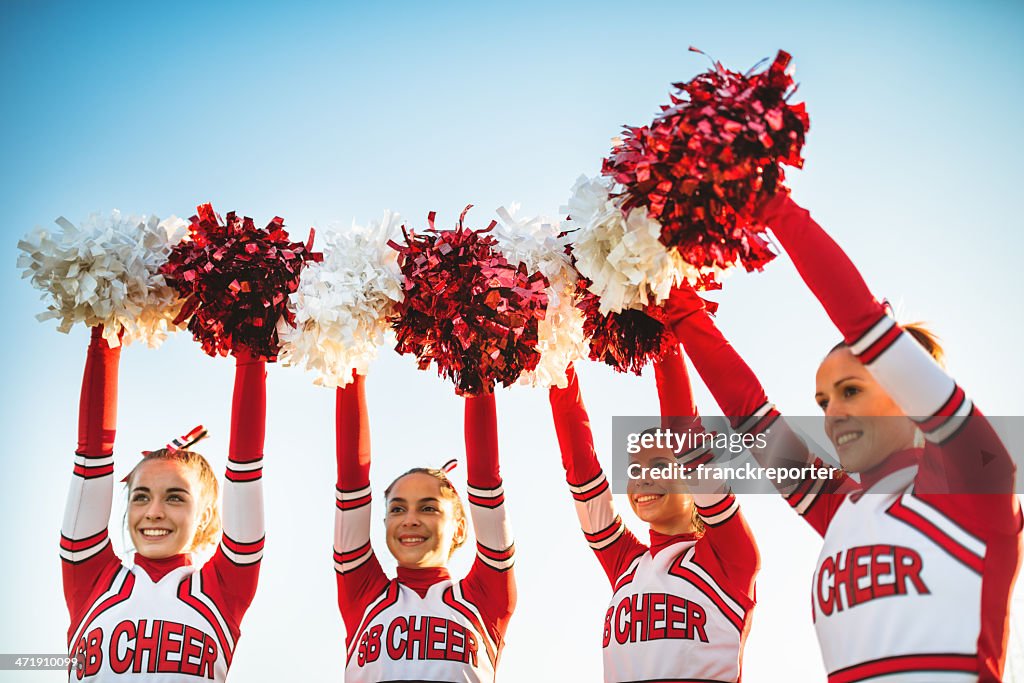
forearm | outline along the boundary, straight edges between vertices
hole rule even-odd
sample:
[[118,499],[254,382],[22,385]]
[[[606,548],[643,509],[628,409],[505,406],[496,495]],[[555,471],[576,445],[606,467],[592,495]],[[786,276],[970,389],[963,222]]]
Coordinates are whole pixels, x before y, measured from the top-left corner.
[[465,398],[465,435],[467,462],[467,483],[470,511],[477,540],[478,559],[495,571],[504,571],[510,568],[514,561],[513,538],[504,503],[504,496],[498,456],[497,418],[494,395],[489,393]]
[[116,559],[110,546],[108,531],[113,495],[113,448],[116,429],[116,408],[120,347],[111,349],[102,337],[102,328],[93,328],[83,377],[79,408],[79,432],[72,479],[69,489],[61,531],[60,550],[65,598],[73,614],[103,568]]
[[826,232],[811,217],[808,211],[796,204],[788,194],[778,194],[760,209],[760,219],[769,225],[793,262],[799,274],[822,305],[847,342],[852,343],[877,323],[884,313],[883,305],[875,299],[861,275],[846,254]]
[[262,559],[265,530],[262,473],[266,417],[266,362],[238,352],[236,356],[236,371],[233,391],[228,460],[223,499],[223,535],[221,550],[236,565],[256,564]]
[[732,345],[726,340],[706,311],[700,309],[683,316],[669,315],[670,323],[675,334],[693,363],[695,368],[715,398],[720,408],[729,418],[733,427],[748,432],[755,432],[774,410],[758,378]]
[[339,387],[336,392],[336,453],[337,467],[334,546],[336,572],[344,574],[361,567],[372,555],[369,539],[371,516],[371,497],[369,477],[370,463],[370,433],[365,391],[365,376],[354,375],[353,381],[344,387]]

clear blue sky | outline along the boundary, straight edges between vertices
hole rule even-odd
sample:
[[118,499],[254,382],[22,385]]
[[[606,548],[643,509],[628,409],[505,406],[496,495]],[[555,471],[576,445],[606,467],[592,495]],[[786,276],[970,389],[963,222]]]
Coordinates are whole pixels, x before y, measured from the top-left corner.
[[[519,200],[525,213],[557,214],[578,174],[594,172],[620,124],[648,122],[672,83],[706,68],[705,58],[685,51],[694,44],[733,68],[744,68],[782,48],[792,53],[811,121],[804,171],[790,173],[795,194],[851,254],[877,293],[896,302],[904,317],[929,319],[946,340],[954,373],[988,414],[1024,415],[1020,259],[1024,249],[1020,203],[1024,61],[1024,5],[1018,2],[698,3],[693,2],[444,4],[304,2],[286,8],[278,3],[65,3],[12,1],[0,5],[2,155],[0,267],[10,309],[2,341],[6,469],[0,506],[10,554],[0,570],[0,652],[61,652],[67,616],[60,595],[56,545],[74,442],[75,407],[86,339],[83,329],[64,337],[32,319],[40,304],[14,266],[18,237],[62,214],[75,221],[96,210],[188,216],[201,201],[266,220],[280,214],[298,236],[334,221],[369,220],[390,207],[418,226],[432,209],[446,226],[468,202],[478,206],[469,217],[484,225],[498,206]],[[272,368],[266,469],[268,540],[261,590],[245,622],[233,670],[234,680],[341,680],[343,649],[330,557],[333,506],[332,395],[295,369]],[[517,535],[520,605],[508,635],[501,676],[504,681],[597,680],[600,670],[599,626],[609,591],[580,534],[562,478],[545,393],[518,387],[499,396],[506,493]],[[727,280],[719,322],[759,375],[775,402],[790,415],[813,414],[812,383],[817,360],[838,336],[783,257],[762,273]],[[128,470],[136,453],[202,421],[214,433],[205,449],[217,468],[224,467],[231,363],[207,358],[183,335],[156,351],[130,347],[122,361],[118,473]],[[774,496],[742,500],[762,548],[764,566],[744,670],[746,681],[774,680],[816,681],[823,675],[805,600],[818,542]],[[376,490],[411,464],[438,464],[461,451],[461,405],[440,380],[387,351],[370,373]],[[656,411],[653,379],[624,377],[590,365],[580,372],[600,447],[610,441],[612,415]],[[717,411],[704,387],[697,387],[702,410]]]

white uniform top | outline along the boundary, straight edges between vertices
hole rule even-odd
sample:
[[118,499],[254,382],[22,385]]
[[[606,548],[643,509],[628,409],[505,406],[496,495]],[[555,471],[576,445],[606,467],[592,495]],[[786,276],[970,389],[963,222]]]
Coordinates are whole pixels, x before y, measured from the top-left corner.
[[79,667],[72,671],[72,679],[96,681],[127,677],[140,681],[225,680],[234,644],[232,630],[216,605],[203,591],[201,574],[194,566],[186,565],[172,570],[155,583],[142,567],[121,566],[99,595],[85,620],[80,624],[72,642],[76,645],[72,655],[79,658]]
[[346,680],[350,683],[365,683],[410,679],[436,681],[490,681],[494,679],[498,648],[484,626],[484,619],[478,608],[467,600],[462,592],[460,582],[442,580],[430,586],[423,597],[396,579],[389,583],[387,589],[370,604],[358,630],[350,642],[347,655]]
[[[719,587],[717,580],[695,560],[696,540],[683,540],[661,549],[655,554],[645,552],[633,561],[618,580],[606,615],[603,636],[604,667],[606,672],[615,672],[614,681],[672,681],[696,679],[703,681],[737,681],[740,675],[740,657],[746,632],[747,608],[740,604]],[[685,667],[686,679],[678,678]]]
[[[897,470],[875,487],[896,492],[847,495],[832,519],[814,575],[812,590],[813,616],[826,667],[833,681],[862,680],[869,672],[894,674],[903,670],[899,681],[935,681],[936,671],[904,671],[908,669],[942,669],[941,680],[958,683],[978,680],[976,653],[981,625],[981,611],[968,608],[982,603],[982,575],[946,548],[955,548],[980,562],[986,551],[985,543],[962,529],[951,519],[912,493],[917,466]],[[849,639],[849,634],[870,628],[872,639]],[[934,622],[922,623],[921,615],[936,615]]]

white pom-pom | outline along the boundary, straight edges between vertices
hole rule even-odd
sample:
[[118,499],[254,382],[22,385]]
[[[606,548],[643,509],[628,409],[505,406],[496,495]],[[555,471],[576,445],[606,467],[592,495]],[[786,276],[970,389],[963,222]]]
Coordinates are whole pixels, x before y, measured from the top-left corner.
[[397,264],[397,252],[387,245],[388,240],[397,236],[401,221],[396,213],[385,212],[383,219],[366,227],[354,225],[348,230],[326,233],[323,262],[307,264],[301,274],[298,289],[290,295],[289,305],[295,316],[295,328],[280,322],[278,328],[281,345],[280,359],[284,364],[302,366],[316,374],[315,384],[329,387],[344,386],[351,381],[353,369],[364,375],[384,338],[394,306],[403,296],[401,273]]
[[93,214],[78,227],[62,217],[55,220],[60,228],[55,234],[38,226],[18,243],[18,266],[25,269],[22,277],[30,277],[33,286],[43,291],[42,299],[47,302],[47,311],[36,316],[38,320],[59,319],[58,330],[66,334],[75,323],[82,322],[89,326],[104,325],[104,336],[112,348],[119,344],[118,331],[124,329],[122,343],[140,340],[155,348],[164,340],[182,303],[158,271],[168,258],[172,247],[186,235],[188,223],[174,215],[162,221],[156,216],[124,217],[116,210],[108,216]]
[[615,188],[611,179],[606,177],[588,178],[582,175],[575,184],[568,205],[562,208],[570,218],[564,228],[573,231],[570,237],[578,271],[591,281],[590,291],[599,296],[601,313],[619,312],[625,309],[640,308],[649,303],[658,304],[667,299],[673,286],[684,278],[688,269],[674,248],[670,251],[660,241],[661,225],[649,217],[643,208],[624,212],[612,195]]
[[668,249],[660,242],[661,224],[649,217],[643,206],[624,212],[617,198],[623,189],[607,177],[588,178],[582,175],[574,185],[568,205],[561,208],[571,219],[562,224],[566,231],[572,231],[570,237],[578,271],[592,282],[589,290],[599,296],[601,313],[618,312],[627,309],[639,309],[650,303],[658,305],[667,299],[674,285],[685,280],[694,285],[701,283],[707,274],[722,275],[725,271],[716,267],[697,268],[684,260],[675,248]]
[[539,271],[548,278],[549,285],[546,290],[548,302],[545,318],[538,324],[538,349],[542,356],[536,369],[523,374],[519,384],[544,387],[557,386],[564,389],[568,384],[566,370],[569,364],[588,355],[583,329],[584,321],[582,312],[575,307],[576,273],[565,253],[566,240],[560,237],[557,222],[541,218],[519,219],[514,216],[518,207],[513,204],[508,211],[503,207],[496,210],[500,220],[493,233],[503,254],[510,263],[524,262],[530,272]]

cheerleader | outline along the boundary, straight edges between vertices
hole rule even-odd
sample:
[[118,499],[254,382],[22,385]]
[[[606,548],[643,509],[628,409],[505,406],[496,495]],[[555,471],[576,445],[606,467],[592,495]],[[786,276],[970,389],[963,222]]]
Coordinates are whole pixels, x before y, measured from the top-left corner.
[[334,551],[339,607],[346,629],[346,682],[351,683],[406,680],[453,681],[493,681],[504,642],[504,635],[517,600],[512,568],[515,550],[506,516],[499,467],[494,394],[467,397],[465,405],[465,431],[467,466],[467,495],[477,541],[476,558],[467,576],[453,581],[446,566],[451,555],[467,538],[467,522],[462,502],[443,469],[415,468],[398,477],[384,490],[386,545],[397,563],[397,577],[388,580],[370,544],[371,496],[369,483],[370,447],[364,376],[355,375],[353,383],[337,390],[337,480]]
[[[240,623],[255,593],[264,541],[263,501],[261,480],[265,414],[265,362],[238,353],[233,397],[229,454],[223,500],[223,530],[218,502],[218,482],[205,458],[187,448],[205,435],[201,427],[159,450],[146,453],[125,479],[128,494],[127,527],[135,552],[123,560],[114,554],[107,534],[113,494],[113,457],[120,348],[109,348],[98,327],[92,330],[80,399],[78,448],[61,534],[63,588],[71,619],[68,635],[72,679],[94,681],[120,680],[149,681],[225,680],[240,632]],[[201,568],[193,565],[192,553],[216,543],[218,548]]]
[[787,501],[825,539],[812,582],[813,618],[830,683],[950,681],[1001,681],[1007,643],[1010,596],[1020,561],[1022,516],[1014,490],[1015,465],[989,423],[929,352],[939,355],[934,339],[916,329],[902,329],[872,295],[848,257],[788,195],[778,195],[761,208],[763,221],[770,225],[804,279],[845,339],[827,354],[816,374],[816,399],[825,414],[825,430],[845,471],[859,474],[859,481],[822,467],[768,401],[756,377],[717,330],[692,289],[674,291],[667,308],[673,328],[719,403],[741,433],[766,433],[767,448],[754,454],[765,464],[815,464],[804,475],[780,484]]
[[[604,621],[603,638],[604,680],[610,682],[643,681],[685,681],[734,682],[740,680],[742,652],[754,604],[754,579],[759,567],[759,554],[752,535],[731,491],[681,493],[663,479],[646,478],[630,479],[627,492],[630,505],[639,518],[650,525],[650,546],[641,542],[625,526],[613,507],[611,490],[596,457],[588,417],[574,371],[570,367],[568,388],[550,390],[550,400],[563,463],[584,534],[609,580],[613,593]],[[672,416],[675,431],[701,430],[684,363],[679,353],[672,353],[655,366],[662,416]],[[699,447],[678,457],[673,452],[650,450],[633,457],[646,471],[678,464],[691,468],[710,460],[713,454]]]

